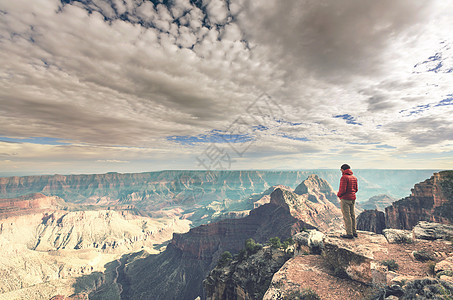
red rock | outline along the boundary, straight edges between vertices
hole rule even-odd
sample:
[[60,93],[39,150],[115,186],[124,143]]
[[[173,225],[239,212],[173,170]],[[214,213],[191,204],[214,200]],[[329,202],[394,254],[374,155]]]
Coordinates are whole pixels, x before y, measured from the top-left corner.
[[410,230],[420,221],[427,221],[445,224],[453,224],[453,171],[445,171],[436,173],[429,179],[415,185],[410,196],[395,202],[390,206],[386,208],[386,228],[406,229]]
[[62,200],[57,197],[53,196],[46,196],[40,193],[36,193],[16,198],[0,199],[0,219],[6,218],[12,216],[21,215],[39,212],[40,210],[45,209],[52,207],[57,204],[57,202]]

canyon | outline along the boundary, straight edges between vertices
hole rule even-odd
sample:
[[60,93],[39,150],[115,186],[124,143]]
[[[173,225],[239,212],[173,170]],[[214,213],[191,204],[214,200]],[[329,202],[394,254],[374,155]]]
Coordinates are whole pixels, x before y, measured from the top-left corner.
[[[192,205],[215,201],[222,201],[226,199],[241,200],[248,198],[251,194],[261,193],[270,187],[276,185],[285,185],[293,188],[312,174],[316,174],[325,180],[336,189],[341,175],[339,170],[268,171],[253,170],[237,171],[233,170],[223,171],[203,171],[175,170],[169,171],[138,173],[117,173],[74,175],[49,175],[14,177],[0,177],[0,198],[12,198],[34,193],[40,193],[50,196],[57,196],[70,203],[101,204],[134,203],[140,208],[159,206],[185,204]],[[433,174],[434,170],[356,170],[355,175],[359,178],[360,186],[359,201],[365,201],[371,197],[380,194],[386,194],[397,199],[407,196],[407,192],[414,184],[427,178]]]
[[17,199],[0,200],[2,211],[0,215],[0,249],[2,253],[0,260],[0,299],[48,299],[57,294],[70,295],[85,289],[77,279],[92,274],[103,274],[105,265],[121,256],[122,254],[144,250],[150,253],[159,253],[155,248],[171,238],[174,232],[187,232],[190,227],[190,221],[169,215],[165,218],[155,219],[137,214],[133,209],[109,210],[99,208],[95,210],[87,210],[83,207],[70,206],[72,210],[65,210],[68,206],[63,200],[55,196],[49,197],[39,194],[33,194],[28,197],[24,196]]
[[[317,229],[323,232],[343,226],[339,203],[331,184],[319,174],[323,174],[337,185],[339,176],[337,171],[322,170],[317,172],[299,171],[232,171],[216,172],[194,171],[168,171],[134,174],[66,175],[0,178],[0,230],[0,248],[5,254],[0,271],[4,278],[0,282],[0,299],[25,299],[32,295],[37,299],[48,299],[54,296],[89,297],[95,299],[193,299],[206,297],[202,282],[214,268],[224,252],[228,251],[236,255],[242,251],[245,241],[251,239],[266,246],[270,238],[277,237],[284,240],[302,231]],[[410,196],[392,204],[393,210],[386,218],[401,228],[425,219],[442,223],[451,222],[451,171],[436,173],[429,179],[415,185]],[[411,181],[428,172],[424,171],[376,171],[359,170],[359,193],[378,196],[367,201],[370,205],[386,203],[392,197]],[[364,226],[381,230],[382,215],[369,213]],[[273,271],[282,261],[277,264],[270,263]],[[395,180],[402,174],[405,180]]]
[[133,261],[124,267],[123,286],[128,286],[122,290],[121,296],[127,299],[194,299],[198,297],[205,298],[202,283],[209,271],[213,269],[222,253],[226,251],[237,254],[243,248],[246,240],[251,238],[257,242],[265,244],[271,237],[278,237],[283,240],[288,238],[300,231],[314,228],[318,225],[324,229],[330,226],[337,227],[341,226],[341,213],[339,208],[328,200],[334,192],[331,186],[324,180],[315,175],[311,175],[296,188],[297,193],[293,189],[276,186],[270,195],[268,202],[250,211],[249,215],[243,218],[222,220],[193,228],[187,233],[174,235],[171,241],[162,253]]

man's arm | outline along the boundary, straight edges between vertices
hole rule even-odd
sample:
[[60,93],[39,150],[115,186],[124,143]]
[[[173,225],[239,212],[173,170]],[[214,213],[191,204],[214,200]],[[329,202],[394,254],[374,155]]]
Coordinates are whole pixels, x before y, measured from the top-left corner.
[[337,194],[338,197],[341,198],[341,196],[345,194],[347,190],[347,180],[343,175],[340,180],[340,185],[339,190]]

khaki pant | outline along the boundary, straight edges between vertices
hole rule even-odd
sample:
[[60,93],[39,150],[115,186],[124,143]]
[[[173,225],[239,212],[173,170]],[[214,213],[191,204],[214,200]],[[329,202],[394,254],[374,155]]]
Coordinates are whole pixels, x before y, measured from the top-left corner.
[[345,225],[346,232],[349,236],[350,235],[356,234],[356,230],[355,217],[354,207],[355,201],[353,200],[349,200],[341,199],[341,210],[342,212]]

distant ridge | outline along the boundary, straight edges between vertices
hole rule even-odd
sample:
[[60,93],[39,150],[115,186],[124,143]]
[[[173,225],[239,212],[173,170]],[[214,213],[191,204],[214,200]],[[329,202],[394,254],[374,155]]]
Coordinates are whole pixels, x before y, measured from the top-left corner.
[[[175,202],[179,203],[187,201],[197,202],[203,202],[205,197],[217,194],[216,199],[221,200],[226,198],[234,200],[247,198],[254,193],[259,193],[274,185],[285,185],[293,188],[311,174],[315,174],[326,180],[333,188],[337,190],[340,174],[338,170],[323,170],[280,171],[258,170],[195,171],[187,170],[172,170],[155,172],[133,173],[120,173],[112,172],[104,174],[60,175],[49,175],[0,177],[0,198],[13,198],[32,193],[42,193],[48,196],[58,196],[69,202],[96,202],[100,197],[107,201],[118,201],[123,202],[146,201],[150,198],[170,198]],[[373,196],[384,193],[394,198],[402,198],[408,195],[414,184],[431,176],[434,171],[430,170],[355,170],[359,183],[358,202],[365,201]]]

